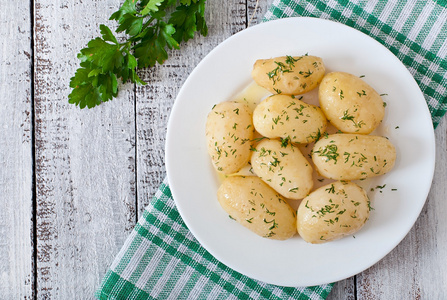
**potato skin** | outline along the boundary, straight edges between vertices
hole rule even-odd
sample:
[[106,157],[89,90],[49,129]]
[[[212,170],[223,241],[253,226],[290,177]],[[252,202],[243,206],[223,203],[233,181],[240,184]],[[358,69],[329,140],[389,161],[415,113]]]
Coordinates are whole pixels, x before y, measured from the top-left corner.
[[321,187],[302,200],[297,211],[297,229],[300,236],[307,242],[317,244],[335,240],[354,233],[361,229],[369,217],[370,205],[366,192],[359,186],[351,182],[345,182],[338,181]]
[[332,134],[316,142],[312,151],[312,159],[317,170],[324,177],[337,180],[352,180],[363,179],[380,175],[387,173],[393,168],[396,158],[396,150],[392,143],[385,137],[368,135],[352,134]]
[[319,136],[325,132],[327,125],[326,118],[320,108],[314,105],[313,106],[291,96],[285,95],[273,95],[262,101],[255,109],[253,113],[253,123],[257,131],[262,135],[269,138],[289,138],[292,143],[309,143],[315,141]]
[[279,240],[284,240],[293,236],[296,232],[296,213],[284,199],[258,177],[250,176],[251,177],[231,176],[224,180],[217,192],[218,200],[222,207],[231,217],[250,230],[262,237]]
[[238,171],[247,164],[251,156],[250,146],[253,138],[254,130],[252,122],[252,113],[246,104],[228,101],[216,104],[208,115],[206,125],[206,132],[207,148],[213,164],[217,171],[226,174],[234,173]]
[[269,59],[260,59],[255,62],[252,72],[252,77],[256,83],[274,94],[299,95],[307,92],[317,87],[321,81],[325,73],[325,67],[321,58],[314,56],[283,56]]
[[343,72],[333,72],[325,75],[319,87],[319,98],[320,106],[330,123],[343,132],[350,133],[368,134],[375,130],[380,124],[384,117],[385,109],[383,101],[378,93],[370,86],[360,78],[351,74]]
[[284,147],[279,140],[262,140],[256,147],[252,154],[251,163],[254,173],[277,192],[287,198],[296,200],[301,199],[308,195],[313,186],[313,176],[312,178],[313,169],[298,147],[295,147],[290,144]]

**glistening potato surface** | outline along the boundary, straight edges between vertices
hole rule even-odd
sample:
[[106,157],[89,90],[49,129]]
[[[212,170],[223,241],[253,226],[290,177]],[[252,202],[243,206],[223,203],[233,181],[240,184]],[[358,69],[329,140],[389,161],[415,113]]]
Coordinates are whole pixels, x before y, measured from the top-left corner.
[[273,239],[284,240],[293,236],[296,232],[296,213],[290,206],[282,196],[277,193],[259,178],[252,176],[247,177],[237,176],[231,176],[224,180],[217,192],[217,198],[223,209],[234,219],[248,229],[260,236]]
[[208,115],[206,125],[206,130],[207,148],[215,169],[219,172],[226,174],[231,174],[240,170],[249,160],[251,155],[250,148],[254,130],[252,122],[252,113],[246,104],[229,101],[216,104]]
[[298,98],[286,95],[272,95],[261,102],[255,109],[253,113],[253,122],[256,130],[263,136],[271,138],[287,138],[294,143],[309,143],[314,141],[325,132],[327,124],[326,118],[319,107],[306,103]]
[[311,190],[313,186],[313,176],[312,178],[313,169],[311,165],[303,155],[299,148],[289,143],[282,143],[278,140],[262,140],[253,151],[251,159],[251,164],[255,174],[284,197],[295,200],[304,198]]
[[257,84],[265,88],[274,94],[299,95],[307,92],[317,87],[325,73],[325,67],[321,58],[320,57],[304,55],[305,56],[286,56],[267,59],[261,59],[256,61],[253,67],[252,73],[252,77]]
[[379,94],[373,88],[360,78],[354,75],[344,72],[332,72],[325,75],[319,87],[319,98],[320,106],[327,118],[335,127],[343,132],[348,133],[369,134],[375,130],[383,120],[385,111],[384,103]]
[[306,242],[315,243],[322,243],[338,239],[356,232],[361,229],[369,217],[370,207],[369,200],[365,191],[359,186],[351,182],[345,182],[337,181],[319,188],[303,199],[298,209],[297,216],[297,229],[299,234]]
[[312,160],[319,174],[327,178],[338,180],[357,180],[382,175],[390,171],[394,166],[396,159],[396,150],[392,143],[386,138],[381,136],[364,135],[356,134],[335,134],[326,136],[315,143],[312,153]]

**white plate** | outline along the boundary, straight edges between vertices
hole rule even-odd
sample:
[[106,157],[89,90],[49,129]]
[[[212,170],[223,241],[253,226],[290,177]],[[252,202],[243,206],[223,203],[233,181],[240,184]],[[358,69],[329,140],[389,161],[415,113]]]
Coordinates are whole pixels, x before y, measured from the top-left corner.
[[[169,183],[178,209],[187,226],[204,248],[225,265],[249,277],[272,284],[287,286],[310,286],[338,281],[354,275],[368,268],[388,254],[407,234],[416,220],[424,204],[430,188],[434,170],[435,150],[434,133],[431,118],[424,98],[415,81],[401,62],[383,46],[363,33],[338,23],[320,19],[299,17],[277,20],[254,26],[230,37],[207,55],[189,76],[178,95],[171,114],[168,126],[166,150],[166,164]],[[250,72],[256,59],[287,55],[301,55],[306,53],[322,57],[329,71],[344,71],[361,76],[380,93],[387,104],[385,119],[377,132],[388,137],[397,148],[397,162],[392,172],[368,182],[373,187],[386,184],[385,188],[368,191],[374,209],[369,220],[360,232],[340,240],[318,245],[308,244],[297,236],[285,241],[275,241],[259,237],[230,219],[217,202],[216,193],[219,183],[206,150],[205,131],[206,117],[214,104],[231,99],[251,82]]]

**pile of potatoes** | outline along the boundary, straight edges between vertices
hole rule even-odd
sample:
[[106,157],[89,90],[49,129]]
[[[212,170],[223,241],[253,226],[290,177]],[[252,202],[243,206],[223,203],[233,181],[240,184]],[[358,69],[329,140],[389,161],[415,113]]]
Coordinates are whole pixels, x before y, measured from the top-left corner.
[[[386,108],[379,94],[359,77],[343,72],[332,72],[327,74],[322,59],[313,55],[288,56],[257,60],[251,73],[255,83],[273,93],[252,110],[244,103],[233,101],[222,102],[213,107],[207,118],[206,129],[207,148],[215,169],[226,177],[217,191],[217,197],[220,204],[230,217],[262,237],[280,240],[288,239],[298,233],[308,243],[322,243],[340,238],[360,230],[368,219],[371,206],[365,190],[352,181],[385,174],[393,168],[396,158],[395,148],[387,138],[370,134],[380,125]],[[319,106],[308,104],[296,97],[312,90],[318,87]],[[315,169],[322,176],[333,181],[326,185],[314,190],[313,173]],[[304,144],[313,145],[310,163],[297,146]],[[254,176],[241,176],[236,173],[249,164]],[[335,134],[327,134],[328,121],[339,131]],[[301,201],[296,212],[289,204],[292,199]]]

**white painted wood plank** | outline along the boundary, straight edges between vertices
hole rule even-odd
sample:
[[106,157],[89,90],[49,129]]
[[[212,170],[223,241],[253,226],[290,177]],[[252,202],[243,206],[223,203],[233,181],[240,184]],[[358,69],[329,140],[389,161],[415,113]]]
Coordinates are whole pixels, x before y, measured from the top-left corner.
[[261,23],[262,23],[264,16],[267,12],[273,2],[273,0],[247,0],[247,11],[248,27]]
[[0,8],[0,263],[0,299],[31,299],[33,294],[32,287],[34,279],[33,272],[32,223],[32,156],[31,123],[31,17],[29,1],[2,1]]
[[394,250],[380,262],[358,276],[358,299],[364,300],[383,299],[445,299],[447,292],[447,203],[446,199],[447,191],[447,123],[445,117],[436,130],[436,163],[435,174],[430,194],[426,203],[415,225],[410,232]]
[[120,0],[87,1],[35,0],[35,78],[37,209],[37,299],[92,299],[104,274],[126,239],[135,222],[135,183],[134,168],[135,164],[134,103],[132,87],[128,86],[120,91],[119,98],[90,110],[82,110],[68,103],[69,81],[79,63],[76,55],[90,39],[99,35],[99,23],[106,23],[109,17],[120,5]]
[[194,68],[213,48],[230,36],[246,27],[246,2],[242,0],[227,1],[222,6],[222,1],[214,0],[207,0],[206,5],[206,18],[209,31],[207,37],[196,35],[195,39],[181,45],[181,50],[170,51],[170,57],[163,65],[140,71],[140,76],[149,84],[137,87],[137,158],[138,209],[140,213],[143,211],[166,175],[164,153],[167,123],[172,106],[179,90],[183,83]]
[[326,299],[329,300],[343,299],[344,300],[354,300],[356,299],[355,292],[356,292],[355,287],[355,276],[354,276],[347,279],[336,282],[331,291]]
[[247,27],[250,27],[260,23],[262,23],[264,16],[270,7],[273,1],[274,0],[247,0]]

